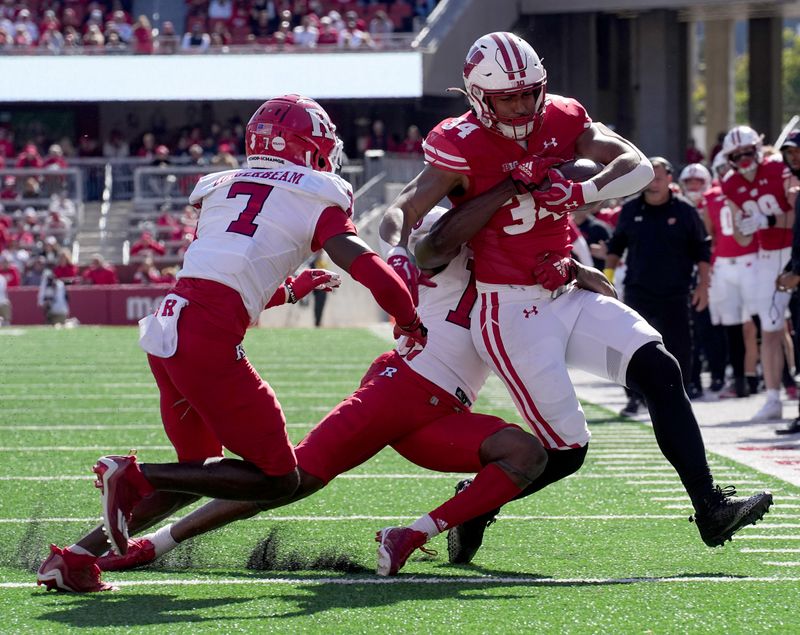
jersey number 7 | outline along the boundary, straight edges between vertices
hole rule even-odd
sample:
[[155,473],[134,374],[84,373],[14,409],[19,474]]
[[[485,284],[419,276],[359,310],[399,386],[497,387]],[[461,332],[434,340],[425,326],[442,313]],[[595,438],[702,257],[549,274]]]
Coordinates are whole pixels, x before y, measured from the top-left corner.
[[274,186],[249,182],[235,182],[228,191],[227,198],[234,198],[241,195],[248,197],[247,203],[244,209],[235,220],[230,223],[226,231],[252,237],[259,226],[253,222],[256,216],[261,212],[265,202],[273,189]]

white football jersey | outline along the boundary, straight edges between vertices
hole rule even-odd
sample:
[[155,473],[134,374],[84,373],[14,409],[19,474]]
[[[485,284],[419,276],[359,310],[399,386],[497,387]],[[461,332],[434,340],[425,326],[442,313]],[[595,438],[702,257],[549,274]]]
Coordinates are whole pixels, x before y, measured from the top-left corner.
[[397,348],[412,369],[430,381],[454,395],[467,406],[472,406],[490,371],[475,350],[470,329],[471,314],[477,295],[472,267],[472,252],[466,245],[455,259],[450,261],[446,268],[433,277],[436,287],[419,286],[419,300],[418,311],[423,323],[428,329],[428,340],[424,349],[415,348],[409,353],[403,337],[399,340]]
[[266,303],[287,277],[312,256],[311,246],[318,220],[326,207],[337,206],[350,215],[353,197],[351,185],[335,174],[319,172],[302,166],[292,166],[271,169],[240,169],[208,174],[200,179],[190,197],[191,204],[202,203],[196,237],[186,252],[183,267],[177,276],[214,280],[235,289],[240,293],[252,323],[256,322]]

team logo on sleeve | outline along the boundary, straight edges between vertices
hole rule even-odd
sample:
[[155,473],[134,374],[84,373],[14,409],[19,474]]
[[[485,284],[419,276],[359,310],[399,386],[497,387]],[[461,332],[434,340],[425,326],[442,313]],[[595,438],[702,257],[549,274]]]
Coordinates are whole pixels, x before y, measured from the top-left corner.
[[246,358],[246,354],[242,344],[237,344],[235,348],[236,360],[237,361],[239,361]]

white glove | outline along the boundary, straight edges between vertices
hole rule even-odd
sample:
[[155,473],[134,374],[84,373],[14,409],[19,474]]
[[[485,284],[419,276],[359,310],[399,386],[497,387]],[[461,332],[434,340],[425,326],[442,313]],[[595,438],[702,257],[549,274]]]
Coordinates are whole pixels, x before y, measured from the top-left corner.
[[746,216],[743,215],[738,218],[737,226],[742,235],[748,236],[754,234],[760,229],[768,227],[767,217],[759,212]]

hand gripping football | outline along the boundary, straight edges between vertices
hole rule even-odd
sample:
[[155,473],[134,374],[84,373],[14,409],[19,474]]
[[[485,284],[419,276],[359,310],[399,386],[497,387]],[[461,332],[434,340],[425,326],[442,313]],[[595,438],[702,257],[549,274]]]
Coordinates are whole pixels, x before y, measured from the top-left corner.
[[[552,169],[556,170],[566,179],[576,182],[584,182],[597,175],[605,166],[590,159],[580,158],[559,164]],[[538,189],[543,190],[549,189],[550,184],[550,180],[546,177]]]

